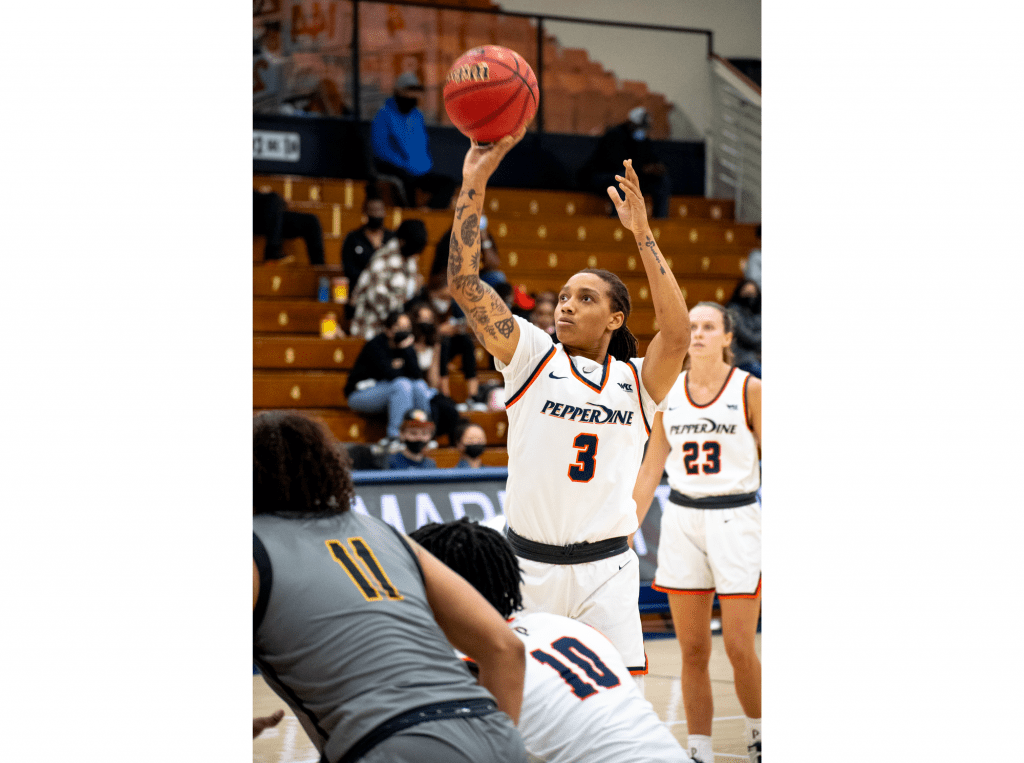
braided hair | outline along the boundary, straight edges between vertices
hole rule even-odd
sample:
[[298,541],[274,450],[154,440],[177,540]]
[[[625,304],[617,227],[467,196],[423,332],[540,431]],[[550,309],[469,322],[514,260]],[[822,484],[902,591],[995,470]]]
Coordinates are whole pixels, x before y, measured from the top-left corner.
[[456,521],[443,524],[429,523],[409,534],[416,542],[465,579],[506,619],[522,608],[521,572],[515,555],[510,544],[499,532],[464,517]]
[[350,461],[346,450],[340,447],[321,423],[309,417],[290,411],[266,411],[254,416],[253,439],[253,515],[268,514],[310,517],[326,517],[349,510],[355,493],[350,470]]
[[628,289],[618,276],[608,270],[592,268],[587,268],[577,272],[594,274],[606,282],[609,287],[608,295],[611,302],[613,311],[620,311],[624,313],[623,324],[613,332],[609,345],[608,353],[613,357],[624,362],[639,355],[639,342],[626,325],[631,309],[631,301]]

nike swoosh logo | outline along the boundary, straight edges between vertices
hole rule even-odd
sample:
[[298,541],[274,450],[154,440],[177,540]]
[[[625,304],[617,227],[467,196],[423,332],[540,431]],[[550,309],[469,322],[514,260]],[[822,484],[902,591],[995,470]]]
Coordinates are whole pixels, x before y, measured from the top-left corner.
[[553,372],[549,372],[549,376],[550,378],[560,380],[568,378],[566,377],[559,377],[553,374]]

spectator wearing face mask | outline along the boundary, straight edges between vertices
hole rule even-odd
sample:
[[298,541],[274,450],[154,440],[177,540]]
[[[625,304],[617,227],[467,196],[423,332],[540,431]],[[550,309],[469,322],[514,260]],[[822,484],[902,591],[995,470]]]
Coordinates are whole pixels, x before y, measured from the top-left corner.
[[378,171],[383,174],[395,175],[402,181],[408,205],[415,206],[415,192],[417,188],[431,194],[428,206],[435,209],[444,209],[449,207],[456,183],[452,178],[431,171],[433,164],[428,145],[428,138],[422,113],[417,107],[419,97],[424,88],[414,72],[405,72],[396,79],[394,96],[387,100],[371,124],[371,145]]
[[402,222],[396,232],[396,236],[375,252],[353,289],[351,301],[353,308],[353,315],[350,326],[350,334],[369,340],[382,330],[385,317],[392,312],[400,312],[418,287],[420,278],[415,257],[424,249],[427,239],[426,229],[422,220],[410,219]]
[[[432,276],[430,281],[417,295],[413,304],[407,306],[407,313],[415,307],[423,316],[422,322],[414,317],[414,334],[418,329],[425,337],[428,333],[438,343],[439,349],[437,357],[438,375],[436,383],[431,381],[432,385],[447,397],[451,398],[449,365],[456,356],[461,357],[463,374],[466,384],[467,402],[460,405],[459,410],[487,410],[482,400],[478,399],[479,391],[478,367],[476,357],[476,345],[466,326],[464,317],[455,317],[456,306],[450,298],[445,276]],[[428,311],[433,313],[433,332],[426,325]]]
[[761,379],[761,292],[756,282],[745,278],[739,282],[726,306],[732,318],[733,326],[733,339],[731,347],[735,366]]
[[[653,218],[667,218],[671,191],[671,180],[666,167],[660,160],[648,135],[650,123],[649,116],[645,108],[637,107],[629,112],[627,121],[608,129],[599,141],[594,152],[580,171],[580,184],[603,197],[608,197],[608,188],[618,188],[614,175],[621,174],[624,160],[631,159],[639,180],[640,187],[651,194],[653,203]],[[613,208],[610,214],[616,214]]]
[[413,346],[414,341],[411,322],[407,314],[394,312],[385,318],[383,331],[365,344],[357,357],[344,389],[348,404],[353,411],[365,415],[377,415],[383,413],[387,414],[387,435],[379,444],[383,449],[397,451],[403,414],[411,408],[430,409],[431,399],[436,393],[423,378]]
[[455,468],[471,468],[476,469],[483,467],[482,456],[486,446],[486,434],[481,426],[472,422],[465,421],[456,429],[454,441],[461,457]]
[[437,469],[438,467],[434,460],[424,455],[424,451],[433,439],[435,427],[428,414],[423,409],[411,409],[404,415],[400,431],[400,441],[403,447],[401,451],[392,454],[388,460],[388,469]]
[[349,279],[350,288],[354,289],[361,274],[375,253],[396,236],[395,232],[384,227],[387,210],[384,202],[372,186],[367,189],[367,195],[363,204],[362,210],[367,219],[366,223],[348,233],[343,243],[341,258],[345,276]]

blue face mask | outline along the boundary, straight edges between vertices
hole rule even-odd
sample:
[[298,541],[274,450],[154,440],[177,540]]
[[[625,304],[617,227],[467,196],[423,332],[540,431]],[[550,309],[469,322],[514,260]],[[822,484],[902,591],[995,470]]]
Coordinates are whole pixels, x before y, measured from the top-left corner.
[[646,137],[646,129],[635,129],[632,134],[633,139],[638,142],[643,141]]

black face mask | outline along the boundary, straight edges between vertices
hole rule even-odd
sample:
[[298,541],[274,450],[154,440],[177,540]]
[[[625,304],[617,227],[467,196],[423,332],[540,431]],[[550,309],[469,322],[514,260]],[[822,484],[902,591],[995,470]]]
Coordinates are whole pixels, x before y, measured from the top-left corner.
[[434,323],[430,322],[417,322],[413,327],[415,336],[429,344],[433,344],[436,337],[436,327]]
[[416,440],[412,441],[403,441],[407,449],[414,454],[419,454],[425,449],[427,442],[420,440]]
[[399,345],[411,336],[412,336],[412,332],[408,331],[399,331],[394,334],[393,342],[395,346]]
[[417,105],[418,99],[412,97],[400,96],[396,96],[395,99],[397,108],[401,114],[409,114]]
[[756,314],[759,313],[760,303],[759,297],[753,296],[755,297],[737,297],[736,303],[744,307],[749,311]]
[[366,227],[370,230],[379,230],[383,227],[384,219],[383,217],[368,217]]
[[479,458],[485,450],[485,445],[481,444],[469,444],[464,446],[465,455],[469,458],[474,459]]

